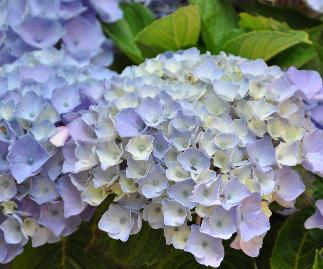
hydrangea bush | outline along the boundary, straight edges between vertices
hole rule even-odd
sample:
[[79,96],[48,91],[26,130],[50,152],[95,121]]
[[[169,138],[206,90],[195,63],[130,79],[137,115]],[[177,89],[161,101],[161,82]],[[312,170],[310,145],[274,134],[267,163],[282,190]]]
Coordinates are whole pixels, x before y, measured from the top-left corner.
[[[243,268],[299,269],[305,264],[314,269],[321,268],[323,229],[323,156],[322,79],[319,72],[323,72],[321,33],[323,29],[317,15],[309,18],[295,10],[277,9],[254,2],[211,0],[168,1],[152,0],[57,0],[51,1],[29,0],[0,0],[0,263],[8,263],[21,253],[10,265],[12,269],[57,268],[120,268],[175,269],[236,266]],[[112,69],[120,71],[120,75],[101,66],[111,65]],[[319,1],[307,1],[310,6],[319,6]],[[112,48],[118,53],[113,60]],[[268,17],[268,9],[272,14],[276,19]]]
[[1,209],[0,240],[0,263],[7,263],[23,250],[23,246],[31,239],[33,247],[58,241],[61,236],[66,236],[74,232],[82,220],[90,220],[94,208],[82,202],[79,191],[71,182],[69,176],[63,175],[64,171],[62,167],[64,156],[60,147],[68,137],[67,124],[79,116],[80,111],[88,109],[90,105],[96,104],[103,97],[104,87],[103,80],[111,78],[115,74],[108,70],[93,66],[80,67],[78,62],[61,51],[53,49],[26,54],[13,64],[5,65],[0,68],[0,160],[0,205]]
[[258,255],[266,232],[270,229],[269,218],[271,214],[268,205],[274,201],[287,208],[293,207],[296,198],[304,192],[304,185],[299,174],[290,167],[300,164],[314,172],[320,173],[322,168],[321,160],[323,153],[316,151],[323,133],[315,127],[307,113],[305,100],[320,100],[322,95],[322,80],[318,72],[297,70],[291,67],[286,73],[276,66],[267,66],[263,60],[252,61],[222,53],[217,56],[201,54],[195,49],[163,54],[138,66],[126,68],[121,75],[110,81],[100,103],[91,107],[68,124],[70,138],[62,149],[64,158],[63,171],[71,173],[72,182],[81,193],[81,199],[86,204],[97,206],[111,193],[116,194],[114,201],[98,223],[100,229],[107,232],[111,238],[127,241],[130,234],[139,233],[143,219],[154,229],[162,228],[168,244],[193,254],[198,263],[218,267],[225,256],[222,241],[235,237],[230,247],[240,249],[248,255],[254,257]]

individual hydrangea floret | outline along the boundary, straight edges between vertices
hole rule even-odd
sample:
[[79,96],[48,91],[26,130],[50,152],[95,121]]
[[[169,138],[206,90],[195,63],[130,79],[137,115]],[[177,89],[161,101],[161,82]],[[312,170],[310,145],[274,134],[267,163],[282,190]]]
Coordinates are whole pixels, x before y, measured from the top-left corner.
[[[105,87],[105,79],[109,80],[115,74],[109,70],[89,65],[80,67],[79,63],[62,51],[50,49],[25,54],[22,58],[11,64],[5,65],[0,68],[1,89],[0,94],[0,183],[0,225],[1,263],[6,263],[22,252],[23,246],[31,239],[33,247],[58,241],[61,236],[66,236],[76,231],[82,220],[86,220],[88,215],[92,215],[91,203],[84,201],[83,189],[79,189],[74,183],[82,178],[78,175],[64,174],[64,170],[69,171],[64,163],[85,156],[73,169],[81,170],[82,166],[91,167],[87,155],[89,147],[82,147],[78,144],[73,152],[68,152],[67,148],[62,149],[63,144],[67,143],[72,133],[67,125],[85,111],[92,105],[97,104],[103,96]],[[38,6],[33,6],[36,12]],[[29,1],[34,4],[38,1]],[[101,203],[105,196],[97,204]]]
[[[155,229],[163,228],[167,243],[193,254],[199,263],[219,267],[224,255],[222,240],[229,240],[234,237],[231,246],[253,257],[258,255],[264,237],[270,228],[268,204],[276,202],[283,207],[292,208],[298,196],[303,193],[305,188],[300,175],[291,168],[302,164],[305,168],[317,173],[321,172],[320,161],[323,157],[319,144],[321,134],[307,115],[309,100],[320,100],[322,83],[317,73],[303,71],[292,68],[286,72],[275,66],[270,67],[261,59],[253,61],[221,53],[215,57],[210,54],[201,54],[195,48],[183,51],[164,53],[153,59],[147,59],[143,64],[126,68],[121,75],[110,80],[100,101],[89,106],[86,112],[75,114],[66,123],[70,136],[61,148],[64,156],[63,171],[71,173],[71,182],[81,193],[82,204],[97,206],[110,194],[114,194],[114,201],[101,219],[99,227],[113,238],[126,241],[131,234],[139,232],[142,219]],[[303,83],[309,78],[312,83]]]

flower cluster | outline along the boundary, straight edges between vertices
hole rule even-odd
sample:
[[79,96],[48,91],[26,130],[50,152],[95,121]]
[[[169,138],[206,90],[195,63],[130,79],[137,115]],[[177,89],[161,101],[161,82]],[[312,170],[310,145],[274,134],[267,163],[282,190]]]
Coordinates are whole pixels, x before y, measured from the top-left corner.
[[56,242],[63,236],[68,235],[75,231],[82,220],[87,220],[92,216],[93,208],[82,202],[80,193],[72,183],[70,178],[62,173],[63,155],[61,147],[69,136],[65,126],[75,118],[79,117],[80,110],[87,110],[89,106],[95,104],[103,97],[104,85],[103,79],[108,79],[114,74],[108,70],[92,66],[79,67],[79,63],[61,51],[52,49],[25,54],[16,62],[0,67],[0,225],[0,263],[7,263],[22,251],[25,244],[31,239],[33,248],[49,242]]
[[317,151],[323,131],[317,130],[308,115],[305,101],[320,100],[322,93],[322,80],[317,72],[298,70],[292,67],[286,73],[276,66],[268,67],[262,59],[253,61],[221,53],[218,57],[207,54],[201,55],[196,48],[174,53],[166,53],[147,60],[141,65],[126,68],[122,74],[106,83],[107,89],[102,100],[69,123],[67,127],[71,139],[65,143],[62,150],[64,158],[63,170],[70,173],[71,181],[80,192],[82,202],[97,207],[110,193],[115,195],[114,201],[103,215],[98,227],[115,239],[126,241],[130,234],[138,233],[144,219],[153,229],[163,228],[167,243],[193,254],[198,262],[205,265],[219,266],[224,256],[223,240],[227,240],[235,234],[231,247],[239,249],[251,256],[257,256],[266,232],[270,229],[269,218],[271,214],[268,205],[274,201],[287,208],[293,207],[295,200],[305,189],[299,174],[290,168],[300,164],[313,171],[322,172],[323,151]]
[[83,62],[87,62],[90,60],[94,63],[107,66],[111,64],[113,56],[112,53],[112,45],[110,40],[105,39],[99,22],[96,18],[97,13],[104,22],[114,22],[122,17],[122,11],[119,7],[119,0],[100,1],[94,0],[75,0],[71,1],[61,0],[44,1],[42,0],[5,0],[0,2],[0,65],[11,62],[20,57],[24,52],[39,49],[43,49],[55,46],[61,46],[63,50],[67,52],[77,60]]

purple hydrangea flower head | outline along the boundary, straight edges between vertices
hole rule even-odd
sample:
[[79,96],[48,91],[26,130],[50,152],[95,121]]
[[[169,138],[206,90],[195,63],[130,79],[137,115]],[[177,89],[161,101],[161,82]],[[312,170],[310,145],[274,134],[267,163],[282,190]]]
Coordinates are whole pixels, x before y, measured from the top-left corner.
[[[110,44],[110,39],[106,41],[98,19],[96,17],[96,12],[102,20],[108,23],[114,22],[122,18],[123,13],[119,5],[120,0],[98,1],[84,1],[78,0],[72,1],[56,0],[50,1],[28,0],[18,1],[15,0],[11,1],[3,1],[1,5],[0,40],[2,45],[0,51],[1,58],[0,65],[14,61],[26,52],[39,49],[46,49],[59,46],[67,53],[83,64],[90,61],[94,64],[103,65],[111,65],[113,58],[113,53]],[[97,60],[103,55],[106,60]]]
[[[83,219],[88,219],[90,204],[82,200],[82,192],[89,189],[85,171],[82,175],[69,173],[88,166],[99,159],[93,153],[94,157],[89,159],[87,152],[91,144],[91,133],[88,126],[74,123],[74,128],[68,128],[69,123],[92,104],[96,104],[103,95],[105,79],[110,79],[113,73],[104,69],[103,76],[96,75],[104,68],[81,65],[61,50],[49,49],[24,54],[18,61],[0,67],[0,79],[1,83],[0,104],[0,187],[1,191],[0,200],[2,209],[0,215],[0,223],[1,231],[0,240],[1,244],[0,263],[6,263],[22,252],[24,246],[30,239],[34,247],[49,243],[58,241],[61,236],[66,236],[77,230]],[[40,12],[42,7],[36,6],[38,1],[31,1],[32,9],[35,13]],[[87,91],[92,91],[94,84],[97,89],[95,97]],[[76,146],[68,140],[80,138]],[[12,13],[12,19],[14,24],[16,15]],[[67,146],[62,149],[65,143],[72,147]],[[16,5],[14,0],[11,5]]]

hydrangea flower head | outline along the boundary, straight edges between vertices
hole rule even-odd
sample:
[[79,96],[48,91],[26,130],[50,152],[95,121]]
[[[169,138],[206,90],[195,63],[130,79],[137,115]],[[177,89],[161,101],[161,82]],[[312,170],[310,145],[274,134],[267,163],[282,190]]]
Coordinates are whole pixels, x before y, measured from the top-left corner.
[[[11,62],[18,58],[25,52],[38,49],[44,49],[52,47],[59,46],[71,56],[81,62],[86,63],[90,61],[97,64],[101,64],[106,66],[111,64],[113,56],[111,40],[105,39],[99,22],[96,18],[96,12],[104,22],[112,23],[122,18],[123,13],[119,6],[119,0],[100,1],[82,0],[69,1],[57,0],[50,1],[32,0],[25,0],[21,1],[11,0],[5,0],[1,2],[0,38],[2,45],[0,51],[0,65]],[[97,58],[106,58],[103,61]]]
[[[290,69],[287,73],[276,66],[267,66],[263,60],[249,60],[222,53],[218,55],[202,54],[195,48],[183,51],[164,53],[153,59],[147,59],[143,64],[126,68],[119,77],[111,79],[99,104],[92,104],[86,113],[77,114],[67,125],[72,137],[63,145],[64,165],[73,175],[72,183],[82,192],[81,198],[85,204],[93,200],[99,202],[107,193],[115,193],[114,201],[101,219],[99,227],[113,238],[126,241],[130,235],[139,232],[142,220],[146,221],[155,229],[163,228],[167,243],[193,254],[199,263],[216,267],[221,263],[224,256],[222,242],[236,236],[231,245],[251,256],[257,256],[266,232],[270,229],[268,208],[264,209],[263,204],[275,201],[284,207],[293,207],[295,200],[305,189],[300,176],[291,168],[302,163],[305,168],[320,172],[320,161],[323,155],[316,145],[321,135],[306,113],[308,100],[320,99],[321,78],[316,73]],[[104,136],[101,128],[107,128]],[[311,83],[303,83],[310,78]]]
[[[31,239],[33,247],[42,245],[48,242],[57,242],[61,236],[66,236],[75,231],[86,215],[91,214],[92,210],[88,203],[83,200],[82,191],[72,182],[76,178],[68,174],[64,174],[63,170],[69,170],[63,166],[67,153],[62,151],[62,147],[73,134],[66,125],[101,99],[103,95],[105,86],[105,80],[100,78],[100,74],[109,80],[114,73],[106,69],[92,66],[80,67],[78,62],[63,52],[55,49],[27,53],[14,63],[0,67],[1,90],[0,95],[0,196],[0,225],[1,263],[6,263],[22,252],[24,245]],[[89,148],[88,144],[81,148],[77,147],[71,158],[82,157],[85,149]],[[84,159],[79,166],[90,165]],[[92,90],[95,86],[96,92]],[[38,1],[29,1],[33,3]]]

